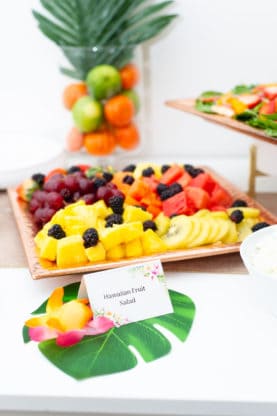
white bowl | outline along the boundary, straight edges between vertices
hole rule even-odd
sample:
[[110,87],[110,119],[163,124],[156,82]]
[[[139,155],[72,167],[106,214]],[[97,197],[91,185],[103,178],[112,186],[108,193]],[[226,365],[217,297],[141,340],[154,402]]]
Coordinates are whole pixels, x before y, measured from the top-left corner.
[[55,140],[51,137],[36,135],[23,134],[19,132],[1,132],[2,141],[0,155],[0,189],[5,189],[9,187],[18,185],[20,183],[25,179],[38,172],[45,173],[51,169],[63,165],[65,156],[63,146],[59,141]]
[[240,254],[245,265],[250,274],[253,278],[253,282],[256,288],[256,293],[265,308],[275,315],[277,316],[277,225],[271,225],[253,233],[246,238],[242,243],[240,247]]

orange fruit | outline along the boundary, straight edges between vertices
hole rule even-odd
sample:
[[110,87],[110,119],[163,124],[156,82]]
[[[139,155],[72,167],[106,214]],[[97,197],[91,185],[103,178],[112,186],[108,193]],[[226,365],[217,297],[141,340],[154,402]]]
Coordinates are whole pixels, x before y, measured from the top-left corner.
[[139,79],[139,72],[136,66],[135,65],[130,63],[130,64],[125,65],[120,71],[121,81],[123,89],[130,89],[132,88],[138,83]]
[[98,130],[91,133],[88,133],[84,135],[84,147],[86,148],[87,152],[93,155],[98,156],[102,156],[111,154],[114,150],[116,146],[116,141],[114,136],[111,132],[107,130],[103,130],[99,131]]
[[134,123],[130,123],[129,125],[123,127],[117,128],[114,129],[114,134],[118,145],[125,150],[132,150],[137,147],[140,141],[139,132],[135,124]]
[[112,125],[117,127],[121,127],[129,124],[135,113],[135,108],[133,102],[127,96],[121,95],[117,95],[106,101],[104,108],[104,112],[106,120]]
[[74,83],[69,85],[64,89],[63,96],[63,103],[66,108],[70,110],[71,110],[73,106],[79,98],[84,97],[82,96],[88,95],[86,84],[82,82],[78,83]]
[[80,150],[82,148],[84,140],[83,134],[75,127],[72,127],[68,134],[66,138],[66,146],[67,150],[72,152]]

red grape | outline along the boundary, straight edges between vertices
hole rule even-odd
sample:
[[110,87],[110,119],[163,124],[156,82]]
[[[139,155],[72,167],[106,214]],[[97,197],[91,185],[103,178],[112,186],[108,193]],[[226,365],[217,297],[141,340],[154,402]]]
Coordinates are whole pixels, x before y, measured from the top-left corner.
[[79,184],[77,179],[75,175],[67,175],[64,179],[64,183],[66,188],[72,193],[73,193],[79,190]]
[[97,200],[103,199],[106,202],[104,203],[108,203],[109,198],[114,195],[113,192],[114,191],[110,189],[106,186],[102,186],[97,189],[96,194]]
[[86,178],[81,178],[78,180],[79,186],[79,191],[83,194],[85,194],[93,192],[95,189],[93,182]]
[[51,220],[52,216],[55,214],[55,210],[51,208],[47,207],[43,207],[45,208],[39,208],[35,211],[34,216],[34,220],[37,225],[40,226],[44,225],[46,223]]
[[92,203],[96,202],[97,198],[96,200],[96,195],[93,193],[89,193],[91,194],[86,194],[81,197],[81,199],[85,201],[86,204],[94,204]]
[[29,211],[33,214],[37,209],[42,207],[43,203],[41,202],[36,199],[32,198],[29,204]]
[[46,199],[47,192],[40,190],[36,190],[32,195],[32,200],[34,199],[38,201],[39,202],[44,203]]
[[55,209],[56,211],[64,206],[64,202],[62,197],[59,193],[55,192],[49,192],[46,197],[46,202],[49,207]]

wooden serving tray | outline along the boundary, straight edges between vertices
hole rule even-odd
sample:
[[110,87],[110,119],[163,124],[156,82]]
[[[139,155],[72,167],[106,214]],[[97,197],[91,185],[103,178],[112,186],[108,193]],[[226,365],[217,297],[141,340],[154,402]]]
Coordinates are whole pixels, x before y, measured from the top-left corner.
[[[37,279],[85,273],[120,267],[148,261],[156,259],[160,259],[163,263],[203,257],[207,257],[231,253],[239,252],[240,247],[240,243],[230,244],[226,244],[218,243],[211,245],[190,249],[182,249],[143,257],[113,261],[107,261],[96,263],[87,263],[82,266],[66,268],[60,269],[52,262],[39,259],[34,241],[34,237],[37,231],[30,214],[27,210],[27,204],[17,198],[17,194],[15,188],[11,188],[7,190],[9,198],[16,221],[25,252],[32,278]],[[275,216],[254,200],[242,192],[227,180],[214,172],[209,168],[204,166],[203,169],[216,179],[216,181],[227,190],[228,190],[234,199],[242,199],[246,201],[249,206],[258,208],[264,221],[272,224],[277,223],[277,217]]]
[[198,116],[210,122],[222,125],[222,126],[251,136],[256,139],[262,140],[269,143],[277,145],[277,139],[271,137],[265,134],[263,130],[257,129],[237,120],[220,115],[214,114],[205,113],[198,111],[195,107],[195,99],[178,99],[176,100],[171,100],[166,102],[167,106],[178,109],[185,112]]

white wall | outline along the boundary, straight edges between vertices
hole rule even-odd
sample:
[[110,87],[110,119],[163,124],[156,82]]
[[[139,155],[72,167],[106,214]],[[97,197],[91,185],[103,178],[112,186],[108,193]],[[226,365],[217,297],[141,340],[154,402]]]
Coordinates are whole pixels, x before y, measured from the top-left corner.
[[[165,35],[161,36],[150,48],[151,87],[149,93],[151,100],[151,136],[147,142],[147,153],[154,155],[179,155],[187,159],[191,156],[246,157],[250,140],[246,137],[209,124],[201,120],[164,106],[164,101],[169,99],[195,96],[205,89],[218,89],[225,90],[238,83],[268,82],[277,80],[276,37],[277,0],[224,0],[175,0],[175,4],[170,11],[179,13],[179,17]],[[0,112],[1,130],[19,129],[25,132],[32,130],[39,134],[43,131],[65,131],[70,122],[70,117],[61,106],[61,91],[68,80],[59,73],[58,67],[62,60],[58,48],[38,31],[35,20],[31,14],[31,8],[39,8],[39,0],[10,0],[0,2],[0,37],[1,49],[0,82]]]

